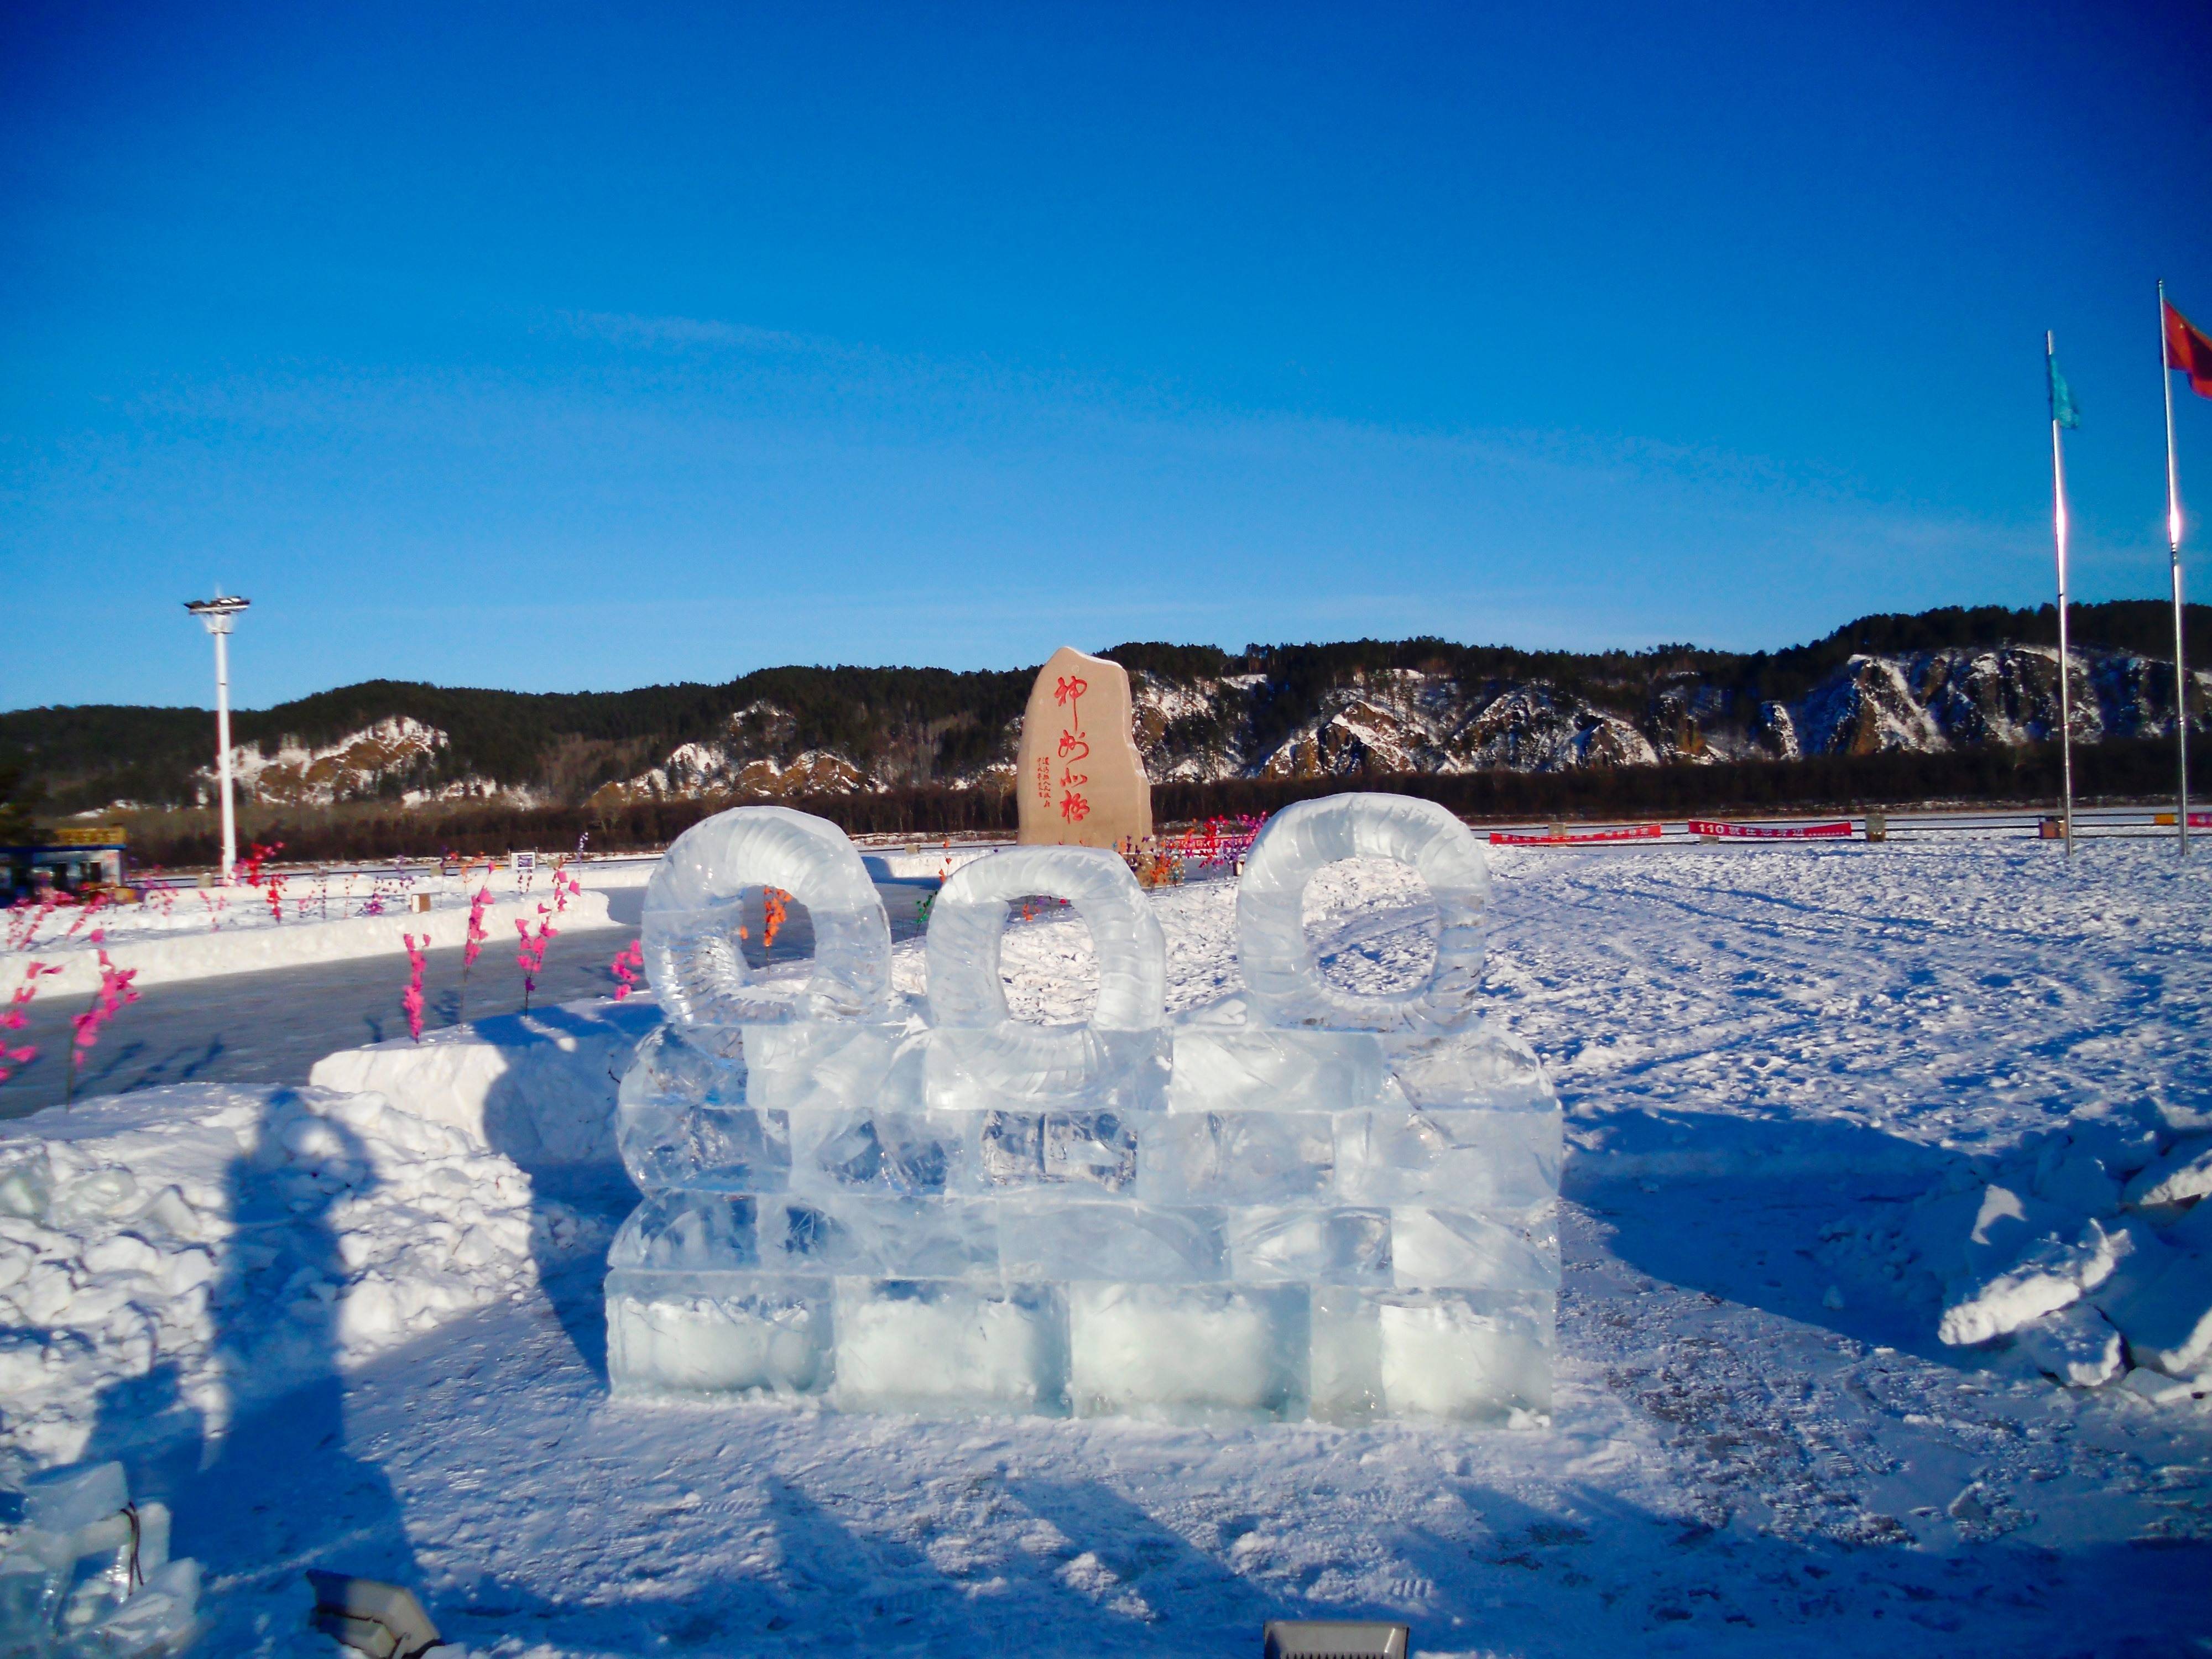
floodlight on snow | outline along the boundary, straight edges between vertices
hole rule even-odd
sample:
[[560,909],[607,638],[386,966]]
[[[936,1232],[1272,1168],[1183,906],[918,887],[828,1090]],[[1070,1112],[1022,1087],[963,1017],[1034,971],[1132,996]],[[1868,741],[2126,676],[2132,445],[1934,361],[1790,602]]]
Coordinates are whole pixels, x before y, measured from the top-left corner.
[[446,1643],[415,1595],[404,1587],[335,1571],[311,1569],[306,1572],[317,1601],[310,1618],[313,1626],[343,1645],[375,1659],[414,1659]]
[[221,800],[222,842],[221,866],[224,884],[229,884],[235,860],[235,830],[232,794],[231,746],[228,714],[227,641],[238,614],[248,608],[250,601],[241,597],[222,595],[219,591],[215,598],[185,603],[186,610],[196,616],[214,640],[216,667],[218,759]]
[[1270,1620],[1263,1628],[1263,1659],[1407,1659],[1411,1631],[1407,1624],[1377,1621]]

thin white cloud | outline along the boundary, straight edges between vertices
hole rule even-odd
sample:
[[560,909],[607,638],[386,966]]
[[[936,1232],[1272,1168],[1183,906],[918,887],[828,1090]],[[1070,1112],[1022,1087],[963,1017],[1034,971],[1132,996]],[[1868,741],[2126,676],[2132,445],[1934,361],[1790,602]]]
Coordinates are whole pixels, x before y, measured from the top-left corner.
[[556,313],[562,325],[576,335],[625,347],[656,349],[708,348],[785,354],[824,353],[824,345],[798,334],[712,319],[566,311]]

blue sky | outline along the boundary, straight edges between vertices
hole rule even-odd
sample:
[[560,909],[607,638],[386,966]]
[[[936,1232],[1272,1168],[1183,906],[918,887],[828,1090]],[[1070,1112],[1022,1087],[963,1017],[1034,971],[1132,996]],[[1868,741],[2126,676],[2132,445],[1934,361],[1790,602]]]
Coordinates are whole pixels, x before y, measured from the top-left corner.
[[[2040,338],[2051,327],[2085,416],[2069,451],[2081,599],[2166,592],[2154,278],[2212,325],[2212,29],[2203,7],[1822,6],[187,7],[9,4],[0,26],[0,703],[208,701],[208,648],[179,604],[220,582],[255,601],[234,642],[235,695],[249,707],[376,676],[543,690],[719,679],[775,662],[1031,664],[1062,642],[1278,641],[1427,633],[1534,646],[1790,644],[1866,611],[2045,599],[2051,583]],[[2183,485],[2212,523],[2212,404],[2183,395]]]

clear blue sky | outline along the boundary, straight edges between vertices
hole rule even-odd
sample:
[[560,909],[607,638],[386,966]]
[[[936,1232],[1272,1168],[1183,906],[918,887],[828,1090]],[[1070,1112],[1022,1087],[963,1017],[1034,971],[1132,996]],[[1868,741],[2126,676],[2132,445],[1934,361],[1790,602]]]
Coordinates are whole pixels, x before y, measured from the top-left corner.
[[[1869,611],[2045,599],[2051,581],[2041,331],[2053,327],[2085,418],[2070,451],[2082,599],[2166,592],[2154,278],[2212,327],[2212,13],[2194,6],[86,6],[0,9],[0,703],[209,701],[208,647],[179,605],[219,581],[255,602],[235,641],[236,696],[249,707],[373,676],[543,690],[720,678],[775,662],[1033,664],[1061,642],[1275,641],[1420,633],[1532,645],[1789,644]],[[2184,488],[2212,527],[2212,404],[2183,396]],[[2202,538],[2196,592],[2212,598],[2211,533]]]

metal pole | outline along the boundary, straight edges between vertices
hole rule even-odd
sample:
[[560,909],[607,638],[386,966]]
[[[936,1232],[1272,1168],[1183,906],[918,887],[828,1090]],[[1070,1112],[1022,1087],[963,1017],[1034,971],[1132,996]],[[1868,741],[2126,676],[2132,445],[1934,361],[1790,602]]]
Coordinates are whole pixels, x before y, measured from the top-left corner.
[[235,860],[235,841],[230,729],[228,698],[227,628],[214,634],[216,670],[217,709],[222,836],[222,877],[224,886],[231,884]]
[[228,702],[227,640],[237,616],[249,607],[251,602],[241,597],[222,595],[219,591],[211,599],[187,602],[185,608],[201,623],[215,641],[217,690],[218,765],[222,832],[222,872],[225,885],[231,884],[235,860],[235,826],[233,799],[233,775]]
[[[2054,532],[2057,555],[2058,653],[2063,778],[2062,827],[2066,855],[2070,859],[2074,849],[2070,752],[2070,703],[2067,580],[2068,520],[2063,482],[2061,428],[2054,402],[2051,421],[2054,485]],[[2046,331],[2046,376],[2054,374],[2052,335]]]
[[2179,503],[2171,376],[2172,368],[2162,279],[2158,283],[2159,320],[2166,427],[2168,498],[2167,520],[2174,617],[2177,729],[2179,768],[2177,819],[2179,854],[2185,859],[2188,849],[2189,819],[2187,742],[2188,708],[2183,577],[2178,550],[2181,536],[2181,517]]

